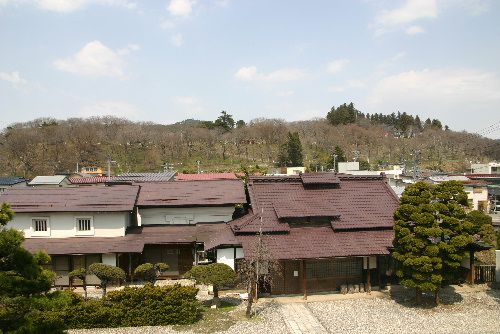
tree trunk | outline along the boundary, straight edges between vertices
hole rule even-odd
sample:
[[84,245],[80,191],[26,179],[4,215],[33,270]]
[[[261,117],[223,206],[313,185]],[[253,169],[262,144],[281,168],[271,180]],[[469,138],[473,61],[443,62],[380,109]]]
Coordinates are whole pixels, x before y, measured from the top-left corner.
[[213,292],[214,296],[212,301],[212,305],[216,305],[214,306],[218,307],[220,306],[219,291],[217,286],[215,284],[213,287]]
[[102,288],[102,297],[103,299],[106,295],[106,285],[103,285]]
[[422,290],[419,288],[415,288],[416,298],[416,304],[420,305],[422,301]]
[[437,288],[434,292],[434,300],[436,305],[440,304],[439,303],[439,296],[440,288]]
[[252,316],[252,310],[253,298],[255,291],[255,286],[254,282],[250,282],[250,288],[248,292],[248,296],[246,312],[246,317],[249,318]]
[[87,289],[86,282],[85,279],[83,282],[84,296],[86,300],[88,296],[87,293]]

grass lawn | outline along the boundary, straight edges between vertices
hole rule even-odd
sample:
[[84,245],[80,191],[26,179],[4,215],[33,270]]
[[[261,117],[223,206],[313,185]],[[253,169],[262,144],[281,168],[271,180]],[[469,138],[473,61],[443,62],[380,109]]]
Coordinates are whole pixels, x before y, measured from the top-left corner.
[[245,309],[246,305],[244,303],[237,305],[223,301],[221,301],[220,307],[216,309],[212,309],[209,305],[204,305],[202,319],[195,324],[174,326],[175,329],[179,331],[190,331],[198,333],[210,333],[227,330],[238,321],[246,320],[245,313]]

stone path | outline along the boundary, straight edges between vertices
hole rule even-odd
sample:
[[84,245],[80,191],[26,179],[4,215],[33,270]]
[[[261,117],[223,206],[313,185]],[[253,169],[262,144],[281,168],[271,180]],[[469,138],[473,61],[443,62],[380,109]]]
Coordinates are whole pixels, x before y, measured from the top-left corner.
[[328,332],[317,319],[307,307],[305,303],[291,303],[287,304],[281,304],[281,311],[286,324],[291,334],[327,334]]

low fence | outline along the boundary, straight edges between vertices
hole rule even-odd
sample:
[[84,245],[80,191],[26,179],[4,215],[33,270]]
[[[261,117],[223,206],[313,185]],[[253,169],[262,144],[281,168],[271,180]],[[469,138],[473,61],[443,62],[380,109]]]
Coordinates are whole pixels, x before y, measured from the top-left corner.
[[482,283],[495,282],[495,276],[496,266],[494,265],[476,265],[475,267],[474,280],[476,283]]

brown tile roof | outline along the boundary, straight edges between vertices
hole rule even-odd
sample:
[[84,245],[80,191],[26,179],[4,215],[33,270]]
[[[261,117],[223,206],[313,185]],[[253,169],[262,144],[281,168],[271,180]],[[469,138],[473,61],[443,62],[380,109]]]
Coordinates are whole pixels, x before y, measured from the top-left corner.
[[338,176],[334,173],[303,173],[299,175],[304,185],[336,185],[340,184],[340,180]]
[[148,225],[150,226],[135,227],[126,232],[135,240],[140,240],[145,244],[167,244],[171,243],[176,244],[183,244],[196,242],[196,225]]
[[[337,175],[340,181],[340,188],[314,188],[304,187],[302,180],[303,175],[280,177],[251,177],[248,186],[253,212],[258,212],[263,218],[263,231],[288,231],[288,225],[279,218],[286,217],[314,217],[313,213],[317,212],[324,216],[335,216],[340,215],[340,219],[334,219],[332,226],[337,229],[393,228],[393,214],[398,205],[398,200],[394,193],[387,184],[382,176],[361,176]],[[255,219],[247,222],[238,231],[242,232],[258,232],[260,225],[260,220]]]
[[204,249],[207,250],[213,249],[221,246],[228,245],[240,245],[239,241],[234,235],[232,231],[230,226],[226,223],[217,223],[215,224],[197,224],[196,228],[197,230],[197,242],[204,242]]
[[100,237],[83,237],[61,238],[29,238],[25,239],[23,246],[30,252],[44,251],[51,255],[74,254],[90,254],[113,253],[122,253],[126,252],[139,253],[143,251],[144,243],[139,239],[135,238],[132,236],[126,236],[124,237],[112,237],[108,238]]
[[213,180],[234,180],[238,179],[235,173],[212,173],[192,174],[188,174],[178,173],[176,177],[177,182],[178,181],[186,181]]
[[113,178],[109,178],[106,176],[98,176],[94,177],[70,177],[68,178],[71,184],[92,184],[105,183],[113,180]]
[[133,211],[139,188],[138,186],[120,186],[119,185],[106,187],[80,187],[58,188],[10,188],[4,194],[0,195],[0,202],[10,203],[14,212],[108,212]]
[[[265,248],[270,254],[272,258],[281,260],[290,259],[297,259],[320,258],[354,256],[382,255],[389,254],[388,248],[392,246],[392,241],[394,237],[394,230],[386,230],[351,231],[343,232],[333,232],[330,227],[304,227],[300,228],[292,228],[288,234],[279,234],[263,235],[262,238]],[[258,241],[258,236],[254,235],[238,235],[237,237],[240,241],[244,251],[245,257],[250,257],[254,255]]]
[[246,203],[246,197],[243,182],[239,180],[215,180],[211,181],[168,182],[160,183],[142,183],[138,201],[138,206],[160,206],[167,207],[190,206],[202,206],[231,205],[235,204]]

